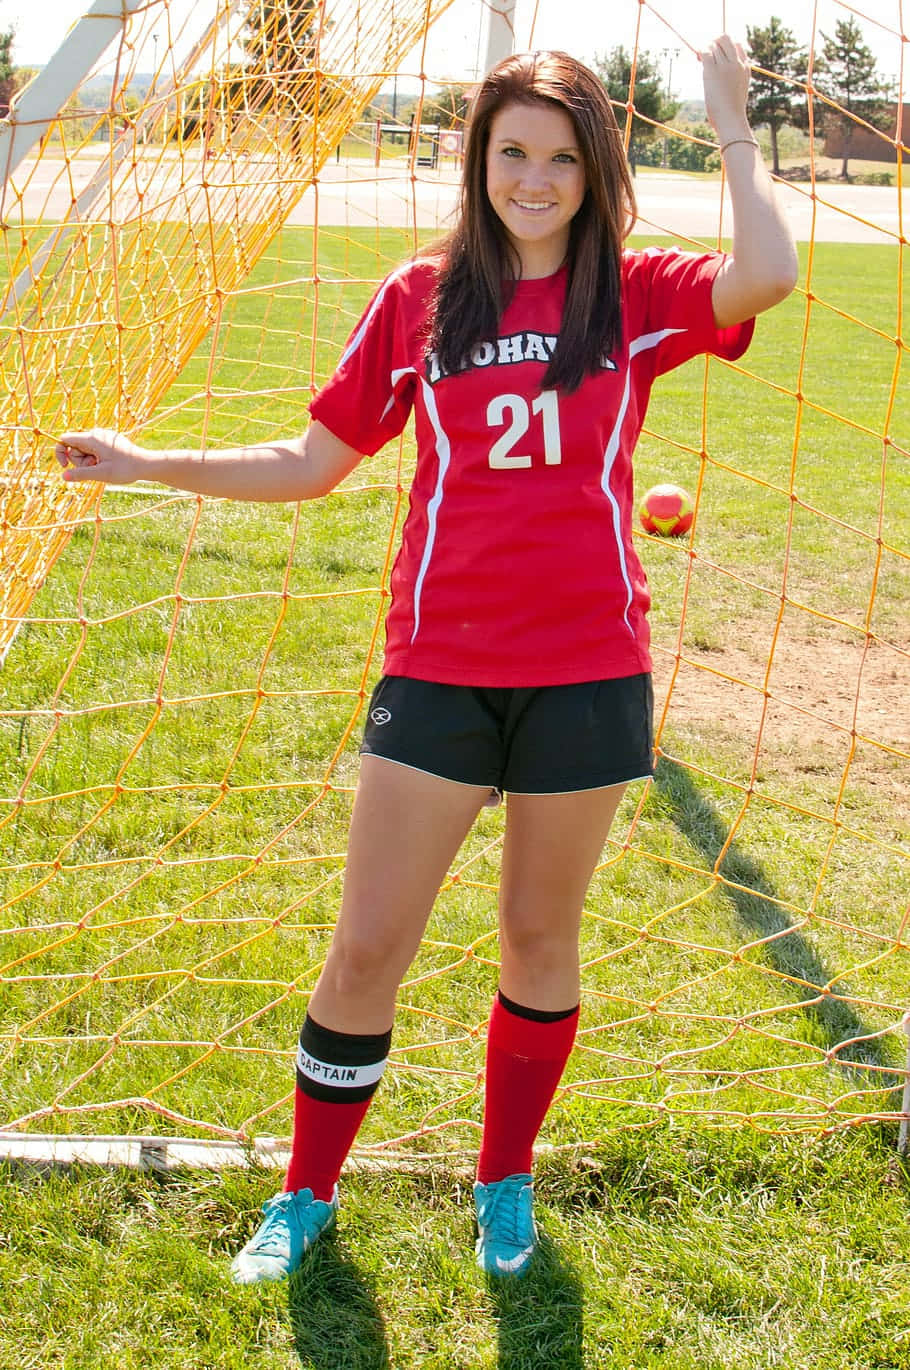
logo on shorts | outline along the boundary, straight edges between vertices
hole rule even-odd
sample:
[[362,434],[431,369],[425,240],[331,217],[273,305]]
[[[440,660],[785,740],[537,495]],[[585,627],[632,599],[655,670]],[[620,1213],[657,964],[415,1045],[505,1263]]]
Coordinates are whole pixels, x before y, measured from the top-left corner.
[[372,721],[379,726],[383,725],[389,722],[392,716],[389,710],[383,707],[377,707],[372,710],[370,716]]

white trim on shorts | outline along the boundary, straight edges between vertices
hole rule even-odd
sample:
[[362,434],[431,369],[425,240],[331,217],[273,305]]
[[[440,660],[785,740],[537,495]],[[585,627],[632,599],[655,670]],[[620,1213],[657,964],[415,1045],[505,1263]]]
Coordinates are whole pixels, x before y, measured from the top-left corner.
[[361,758],[372,757],[425,775],[467,788],[480,789],[496,789],[494,785],[476,784],[472,782],[462,782],[393,758],[371,751],[361,751],[359,754]]
[[504,791],[507,794],[512,794],[523,797],[545,797],[593,792],[617,786],[630,784],[642,780],[650,780],[654,778],[652,773],[647,773],[642,775],[597,786],[581,787],[579,789],[554,791],[535,791],[527,792],[511,790]]
[[527,792],[511,790],[501,790],[495,785],[479,785],[472,782],[462,782],[393,758],[387,757],[375,752],[369,751],[360,753],[361,758],[372,757],[452,784],[474,789],[487,789],[501,796],[512,794],[523,797],[547,797],[592,792],[654,778],[652,773],[647,773],[624,780],[614,781],[603,785],[584,787],[578,789],[554,791],[535,791]]

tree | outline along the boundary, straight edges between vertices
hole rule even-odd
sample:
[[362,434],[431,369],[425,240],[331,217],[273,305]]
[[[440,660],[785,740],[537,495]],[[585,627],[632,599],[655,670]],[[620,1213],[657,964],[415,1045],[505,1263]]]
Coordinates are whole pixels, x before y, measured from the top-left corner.
[[251,6],[246,24],[243,46],[253,62],[270,72],[300,72],[312,68],[314,62],[318,13],[317,0],[259,0]]
[[465,86],[454,84],[441,87],[429,98],[428,107],[434,120],[443,128],[462,128],[467,118],[468,104]]
[[[305,143],[303,133],[306,121],[312,119],[319,96],[327,104],[326,91],[319,89],[315,72],[319,9],[317,0],[252,0],[244,30],[243,47],[250,64],[264,74],[251,79],[242,76],[229,85],[229,103],[234,110],[239,105],[249,112],[268,112],[279,107],[289,111],[291,149],[294,156],[300,155]],[[243,87],[240,101],[236,97],[238,85]]]
[[705,170],[709,159],[716,154],[716,136],[711,127],[705,124],[695,124],[684,129],[691,137],[673,136],[668,140],[666,150],[666,164],[670,169],[700,172]]
[[5,117],[9,112],[10,105],[17,86],[16,74],[12,62],[12,46],[14,39],[14,30],[9,30],[0,34],[0,117]]
[[[664,91],[658,60],[642,51],[638,56],[634,90],[632,98],[635,109],[631,133],[632,140],[641,143],[652,141],[660,134],[654,123],[668,123],[676,114],[679,103],[673,101],[669,91]],[[617,46],[604,56],[595,56],[593,65],[611,100],[624,106],[628,102],[631,83],[632,59],[622,46]]]
[[839,130],[841,136],[842,160],[841,177],[847,180],[850,145],[858,117],[878,129],[887,129],[893,117],[894,87],[878,74],[876,60],[870,48],[862,42],[862,32],[857,22],[852,18],[836,21],[834,38],[822,33],[824,66],[816,83],[819,90],[836,102],[840,109],[821,104],[817,106],[823,128]]
[[220,69],[216,81],[203,79],[181,99],[179,115],[169,136],[185,141],[200,136],[207,147],[218,119],[227,118],[233,126],[251,118],[266,123],[272,113],[280,113],[293,156],[299,156],[306,145],[305,130],[313,117],[318,97],[321,112],[328,110],[337,92],[317,83],[315,56],[319,21],[318,0],[246,0],[247,15],[242,34],[243,61]]
[[770,135],[773,173],[779,174],[778,130],[785,125],[804,122],[805,93],[789,85],[790,81],[805,81],[808,68],[808,52],[798,45],[791,31],[783,26],[779,18],[772,16],[767,27],[747,26],[747,43],[750,60],[753,66],[763,68],[763,72],[753,70],[747,101],[747,111],[752,126],[767,125]]

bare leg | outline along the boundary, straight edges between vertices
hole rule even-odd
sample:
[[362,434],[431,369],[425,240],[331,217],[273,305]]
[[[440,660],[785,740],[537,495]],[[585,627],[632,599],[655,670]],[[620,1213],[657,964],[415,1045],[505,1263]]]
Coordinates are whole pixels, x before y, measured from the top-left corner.
[[561,1011],[579,1002],[578,937],[585,895],[626,785],[557,795],[509,795],[500,895],[501,985],[504,994],[518,1004],[546,1011]]
[[390,1028],[399,984],[417,951],[438,889],[489,792],[489,787],[458,784],[369,754],[363,758],[349,835],[348,858],[341,911],[327,959],[309,1004],[310,1015],[319,1023],[338,1032],[363,1034],[382,1033]]

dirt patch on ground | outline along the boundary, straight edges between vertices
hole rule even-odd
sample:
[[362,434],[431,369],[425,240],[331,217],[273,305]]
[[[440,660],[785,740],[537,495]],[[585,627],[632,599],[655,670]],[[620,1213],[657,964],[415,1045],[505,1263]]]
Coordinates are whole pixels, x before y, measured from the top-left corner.
[[849,762],[854,777],[875,786],[885,785],[892,801],[910,814],[910,650],[842,641],[832,637],[812,640],[781,636],[769,661],[747,645],[702,649],[687,646],[677,669],[673,656],[655,651],[655,717],[659,723],[669,696],[667,723],[674,729],[727,736],[749,751],[760,745],[761,755],[771,763],[786,760],[797,770],[839,769]]

